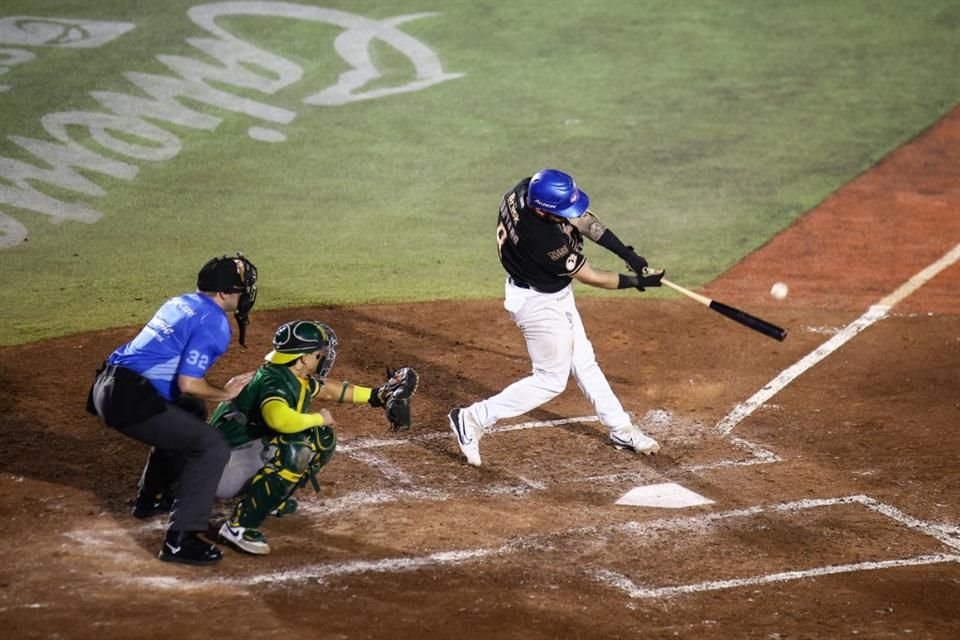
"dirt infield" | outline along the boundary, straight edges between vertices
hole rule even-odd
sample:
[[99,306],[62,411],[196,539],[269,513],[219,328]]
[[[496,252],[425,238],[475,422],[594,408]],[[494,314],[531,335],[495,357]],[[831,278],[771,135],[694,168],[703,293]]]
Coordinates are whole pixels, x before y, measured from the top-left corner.
[[[382,414],[364,407],[332,407],[340,425],[341,450],[321,476],[322,492],[303,491],[302,512],[264,526],[275,552],[261,559],[227,551],[223,563],[207,570],[167,565],[156,560],[164,522],[138,522],[128,510],[146,449],[105,429],[82,411],[86,387],[99,359],[138,329],[96,333],[0,350],[0,388],[9,408],[0,416],[0,523],[0,623],[9,638],[193,638],[222,637],[293,638],[837,638],[956,638],[960,632],[960,465],[960,299],[960,269],[951,253],[960,240],[960,115],[957,110],[707,287],[708,294],[790,328],[790,337],[778,344],[686,300],[581,300],[580,307],[602,366],[626,405],[664,447],[656,458],[642,459],[612,449],[575,385],[543,409],[505,425],[482,440],[483,468],[464,465],[446,425],[446,411],[497,391],[529,367],[521,339],[498,301],[304,310],[336,327],[342,345],[334,375],[362,383],[377,383],[384,364],[411,364],[422,373],[413,431],[389,435]],[[255,367],[277,324],[302,313],[255,313],[246,351],[235,347],[215,368],[215,380]],[[677,509],[617,505],[616,500],[635,487],[674,483],[713,502]],[[778,303],[766,293],[777,279],[791,284],[790,297]]]

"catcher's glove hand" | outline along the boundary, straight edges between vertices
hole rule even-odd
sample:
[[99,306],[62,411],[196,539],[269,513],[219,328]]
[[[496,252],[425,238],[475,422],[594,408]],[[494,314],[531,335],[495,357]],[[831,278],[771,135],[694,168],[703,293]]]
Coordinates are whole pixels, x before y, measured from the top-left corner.
[[411,412],[410,403],[418,385],[419,377],[416,371],[410,367],[405,366],[395,370],[387,369],[387,381],[382,385],[374,389],[371,397],[370,405],[383,407],[394,432],[408,429],[411,424]]

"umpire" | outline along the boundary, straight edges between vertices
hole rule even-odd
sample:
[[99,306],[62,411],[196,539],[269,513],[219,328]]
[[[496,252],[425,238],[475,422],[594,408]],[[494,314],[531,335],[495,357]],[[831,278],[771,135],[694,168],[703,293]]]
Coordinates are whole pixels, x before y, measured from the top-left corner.
[[230,455],[230,448],[222,434],[206,423],[206,401],[232,400],[252,377],[252,372],[231,378],[222,389],[207,382],[207,371],[228,348],[232,336],[227,313],[233,312],[239,331],[239,341],[243,345],[245,328],[256,297],[257,269],[239,252],[236,257],[223,256],[209,260],[198,273],[197,292],[179,295],[166,301],[134,339],[115,350],[101,367],[90,390],[87,409],[122,434],[152,447],[141,478],[134,516],[142,518],[170,510],[169,523],[159,558],[165,561],[202,565],[213,564],[222,558],[221,550],[196,535],[207,531],[218,481]]

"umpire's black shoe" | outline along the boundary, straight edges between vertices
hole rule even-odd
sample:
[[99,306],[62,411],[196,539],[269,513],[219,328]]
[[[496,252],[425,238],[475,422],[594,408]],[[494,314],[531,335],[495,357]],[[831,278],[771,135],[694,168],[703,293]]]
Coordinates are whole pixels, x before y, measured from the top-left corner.
[[148,496],[138,495],[135,501],[132,511],[132,515],[138,519],[146,519],[157,515],[169,513],[172,507],[172,499],[166,496]]
[[195,565],[210,565],[222,560],[222,551],[216,546],[204,541],[198,537],[197,532],[189,531],[168,531],[162,549],[159,554],[159,559],[168,562],[176,562]]

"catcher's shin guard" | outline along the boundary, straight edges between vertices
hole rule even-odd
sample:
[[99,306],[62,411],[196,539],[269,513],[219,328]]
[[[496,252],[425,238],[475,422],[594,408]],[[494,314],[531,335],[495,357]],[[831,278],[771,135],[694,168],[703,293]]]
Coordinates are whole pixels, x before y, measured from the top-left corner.
[[276,447],[273,457],[254,477],[236,509],[230,522],[243,527],[256,528],[302,484],[307,476],[313,478],[333,455],[336,444],[336,435],[330,427],[317,427],[295,434],[280,435],[272,439],[270,444]]
[[292,481],[283,477],[282,472],[275,469],[271,466],[266,466],[253,478],[247,490],[238,504],[230,521],[233,525],[253,529],[259,527],[271,511],[275,510],[292,492],[300,480]]

